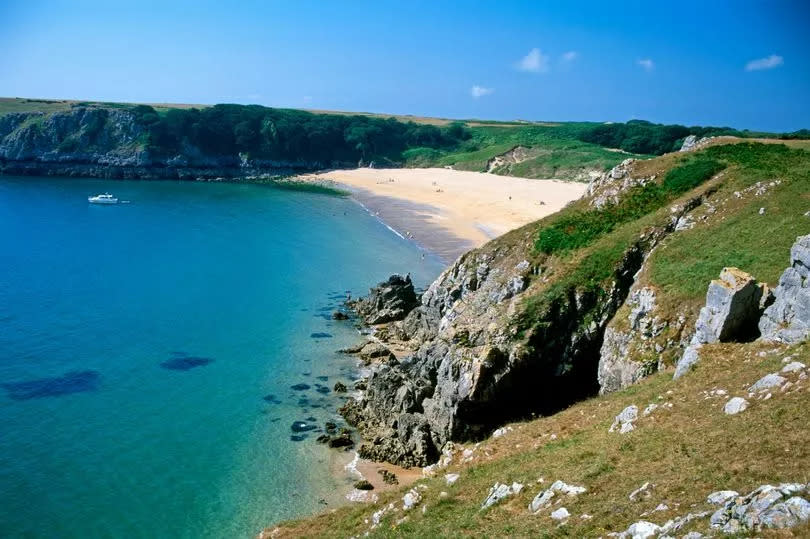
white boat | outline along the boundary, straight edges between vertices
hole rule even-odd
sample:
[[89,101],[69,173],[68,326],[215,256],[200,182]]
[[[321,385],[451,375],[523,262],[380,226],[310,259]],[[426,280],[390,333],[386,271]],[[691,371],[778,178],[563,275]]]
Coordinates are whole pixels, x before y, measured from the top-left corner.
[[118,204],[119,200],[111,194],[107,193],[88,197],[88,202],[95,204]]

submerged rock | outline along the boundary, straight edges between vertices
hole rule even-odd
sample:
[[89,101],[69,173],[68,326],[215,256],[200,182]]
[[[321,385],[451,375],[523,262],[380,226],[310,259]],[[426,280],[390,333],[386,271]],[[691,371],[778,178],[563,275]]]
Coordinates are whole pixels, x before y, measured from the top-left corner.
[[101,376],[97,371],[91,370],[82,371],[71,371],[61,376],[37,379],[19,382],[3,383],[2,386],[7,393],[8,397],[14,400],[26,400],[50,397],[56,397],[76,393],[97,391]]
[[305,432],[313,430],[317,428],[317,426],[303,421],[294,421],[291,426],[291,430],[296,433]]
[[215,360],[203,357],[187,356],[177,356],[161,363],[160,366],[168,370],[185,371],[210,364]]

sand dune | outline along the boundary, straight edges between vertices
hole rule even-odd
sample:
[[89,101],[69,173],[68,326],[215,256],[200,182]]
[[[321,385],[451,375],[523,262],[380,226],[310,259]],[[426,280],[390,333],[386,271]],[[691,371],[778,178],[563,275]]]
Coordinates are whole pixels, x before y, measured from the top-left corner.
[[299,177],[298,180],[319,181],[331,180],[352,191],[354,197],[392,228],[448,261],[452,260],[465,251],[513,229],[557,211],[569,202],[582,196],[586,189],[585,184],[552,180],[526,179],[483,173],[431,168],[425,169],[362,169],[338,170]]

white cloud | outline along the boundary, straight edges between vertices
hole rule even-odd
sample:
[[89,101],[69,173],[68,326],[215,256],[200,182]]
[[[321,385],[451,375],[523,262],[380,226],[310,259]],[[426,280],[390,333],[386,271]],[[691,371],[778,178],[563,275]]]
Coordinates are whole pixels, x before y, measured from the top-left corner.
[[748,62],[745,67],[745,71],[768,70],[783,65],[784,61],[782,56],[773,54],[767,57],[753,60]]
[[492,88],[483,87],[478,85],[473,85],[470,91],[473,98],[477,99],[484,96],[492,94],[495,90]]
[[641,59],[637,61],[638,65],[648,72],[653,70],[655,66],[653,60],[649,59]]
[[548,71],[549,57],[541,52],[539,48],[534,48],[529,51],[529,53],[517,62],[515,66],[518,70],[522,71],[539,73]]
[[562,54],[561,59],[564,62],[568,63],[572,62],[578,58],[579,57],[579,53],[575,51],[569,51]]

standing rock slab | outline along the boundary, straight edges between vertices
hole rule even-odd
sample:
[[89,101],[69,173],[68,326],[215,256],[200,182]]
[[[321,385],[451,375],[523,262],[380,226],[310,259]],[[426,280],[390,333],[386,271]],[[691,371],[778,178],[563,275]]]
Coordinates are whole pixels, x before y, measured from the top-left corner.
[[689,345],[678,363],[674,377],[677,379],[687,372],[699,359],[697,350],[704,344],[737,340],[749,340],[756,335],[757,322],[761,314],[760,306],[763,289],[750,274],[733,267],[727,267],[722,270],[719,279],[710,282],[707,292],[705,306],[701,309],[695,325],[695,332]]
[[791,249],[790,258],[790,266],[783,273],[776,288],[773,292],[775,301],[765,311],[759,322],[759,329],[763,340],[771,342],[780,342],[788,344],[794,344],[810,338],[810,235],[798,237]]

